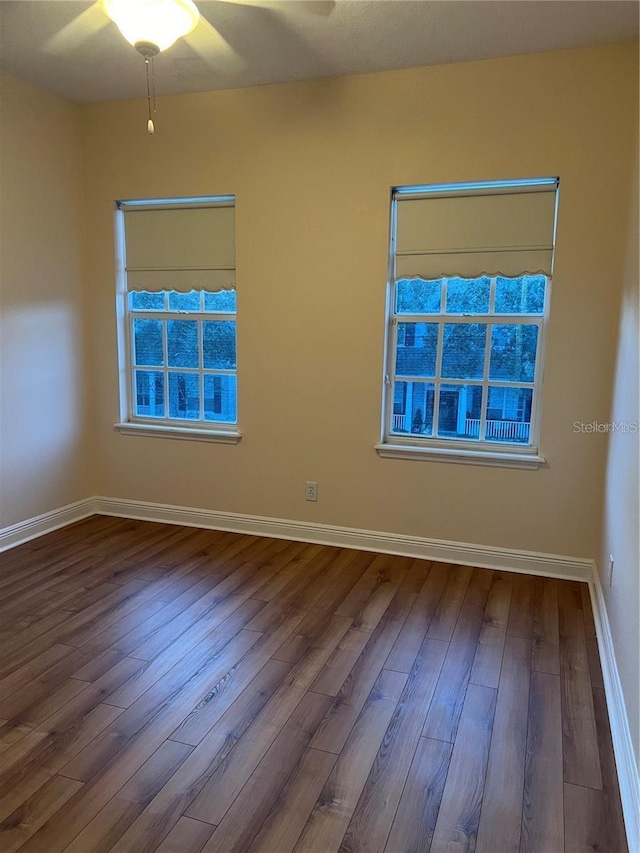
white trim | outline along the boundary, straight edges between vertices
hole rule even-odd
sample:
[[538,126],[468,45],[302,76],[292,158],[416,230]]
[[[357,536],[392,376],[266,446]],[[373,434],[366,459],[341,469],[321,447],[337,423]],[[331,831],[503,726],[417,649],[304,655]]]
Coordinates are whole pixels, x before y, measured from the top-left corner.
[[160,522],[322,544],[502,570],[583,581],[590,581],[594,563],[587,559],[493,547],[414,536],[274,518],[104,497],[96,497],[94,505],[95,513]]
[[22,521],[4,528],[0,529],[0,552],[10,549],[36,538],[95,514],[94,499],[85,499]]
[[115,424],[113,428],[125,435],[141,435],[147,437],[172,438],[232,444],[239,444],[243,434],[235,430],[226,431],[179,427],[162,424],[154,425],[147,423],[128,422]]
[[606,606],[599,575],[595,564],[589,585],[597,638],[614,751],[629,853],[640,851],[640,772],[637,764],[615,652]]
[[450,462],[485,466],[527,469],[537,469],[546,461],[543,456],[535,454],[495,452],[448,447],[430,447],[415,445],[404,445],[388,443],[375,444],[375,449],[380,457],[420,461]]
[[99,514],[272,537],[395,554],[459,564],[588,582],[595,622],[625,824],[630,853],[640,852],[640,781],[605,602],[597,570],[593,560],[388,533],[280,519],[105,497],[95,497],[72,504],[0,530],[0,552],[94,514]]

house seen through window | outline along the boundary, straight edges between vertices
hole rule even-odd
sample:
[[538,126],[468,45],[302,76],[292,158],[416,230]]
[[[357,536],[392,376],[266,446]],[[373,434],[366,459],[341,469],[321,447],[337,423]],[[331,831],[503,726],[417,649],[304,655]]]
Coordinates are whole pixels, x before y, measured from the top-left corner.
[[544,341],[548,316],[554,241],[557,180],[545,179],[538,181],[398,189],[393,194],[392,208],[391,266],[383,447],[401,446],[526,454],[537,455]]

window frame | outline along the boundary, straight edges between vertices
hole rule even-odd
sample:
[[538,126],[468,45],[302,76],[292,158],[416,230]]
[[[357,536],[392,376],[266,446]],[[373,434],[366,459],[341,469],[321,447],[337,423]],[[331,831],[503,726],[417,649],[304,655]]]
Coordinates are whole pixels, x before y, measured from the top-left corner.
[[[472,464],[525,468],[537,468],[546,461],[539,451],[542,411],[542,390],[551,301],[552,275],[546,275],[543,313],[494,313],[497,278],[515,276],[484,275],[479,270],[477,278],[486,277],[490,279],[490,300],[488,313],[446,313],[447,285],[452,276],[442,278],[440,309],[438,313],[402,314],[396,313],[396,269],[397,202],[402,193],[443,192],[444,186],[424,187],[392,187],[390,206],[389,262],[386,295],[384,357],[383,366],[381,436],[375,447],[381,457],[460,462]],[[532,404],[528,443],[499,441],[485,440],[393,432],[394,402],[394,386],[396,381],[418,382],[433,385],[433,433],[437,433],[441,386],[445,385],[482,386],[480,435],[486,428],[489,387],[532,388]],[[532,382],[514,382],[489,379],[492,327],[496,325],[537,325],[538,331],[535,370]],[[481,379],[451,379],[441,376],[443,335],[445,323],[474,323],[487,325],[483,374]],[[413,323],[438,323],[438,333],[434,377],[395,376],[399,323]],[[478,183],[471,185],[446,185],[454,196],[461,188],[490,186],[498,182]],[[438,280],[414,275],[399,280],[422,281]],[[516,188],[526,182],[505,181],[503,186]],[[558,190],[556,190],[556,209],[554,228],[557,221]]]
[[[200,304],[202,311],[172,310],[168,307],[170,289],[163,291],[166,309],[130,309],[129,301],[130,292],[127,285],[126,246],[124,214],[127,209],[165,209],[222,206],[235,206],[235,195],[168,199],[130,200],[116,202],[115,217],[116,252],[116,308],[118,343],[120,419],[113,427],[123,434],[155,436],[236,444],[243,437],[238,427],[238,362],[236,349],[236,369],[232,370],[204,367],[203,339],[203,322],[230,321],[235,322],[237,343],[237,303],[235,312],[205,311],[201,287]],[[171,368],[168,364],[168,341],[166,324],[171,320],[190,320],[198,323],[199,366],[194,368]],[[236,379],[236,418],[234,422],[205,420],[204,375],[234,375]],[[169,418],[169,373],[186,373],[198,375],[201,419]],[[164,321],[163,336],[164,365],[160,366],[134,364],[134,351],[133,328],[135,319],[156,319]],[[135,374],[138,370],[163,374],[164,393],[166,417],[136,414]]]

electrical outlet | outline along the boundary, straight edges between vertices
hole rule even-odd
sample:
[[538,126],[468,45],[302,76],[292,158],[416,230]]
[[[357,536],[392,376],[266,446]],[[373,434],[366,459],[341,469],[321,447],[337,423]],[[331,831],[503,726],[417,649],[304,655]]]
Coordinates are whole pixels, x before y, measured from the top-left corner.
[[316,502],[318,499],[318,483],[311,481],[307,481],[305,485],[306,490],[305,499],[308,501]]
[[612,585],[614,565],[614,560],[613,555],[609,555],[609,567],[608,584],[610,588]]

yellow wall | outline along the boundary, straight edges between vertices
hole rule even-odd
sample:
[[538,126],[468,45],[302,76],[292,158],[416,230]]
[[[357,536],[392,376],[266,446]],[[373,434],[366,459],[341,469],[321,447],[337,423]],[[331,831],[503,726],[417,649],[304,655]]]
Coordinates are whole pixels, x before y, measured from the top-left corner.
[[[597,553],[606,442],[573,433],[574,420],[607,419],[625,235],[626,200],[637,110],[637,52],[623,45],[159,99],[155,137],[146,135],[145,105],[140,100],[95,104],[84,107],[86,199],[94,376],[96,487],[104,495],[577,556]],[[379,437],[389,189],[394,184],[538,176],[560,175],[561,195],[551,324],[544,389],[541,449],[549,464],[538,472],[378,458],[373,448]],[[238,447],[122,435],[112,429],[118,418],[116,334],[114,311],[113,200],[119,198],[217,194],[237,194],[237,274],[239,293],[239,424],[245,436]],[[319,481],[319,503],[305,503],[303,482]]]
[[3,75],[0,86],[0,529],[86,497],[90,488],[87,473],[85,389],[86,384],[83,322],[82,207],[79,108],[60,98],[14,78]]
[[[603,521],[603,538],[598,566],[616,653],[616,660],[622,683],[637,762],[640,767],[640,675],[638,662],[640,658],[640,514],[639,487],[639,433],[620,431],[608,435],[608,450]],[[613,423],[627,424],[630,431],[640,422],[639,399],[639,358],[640,325],[639,320],[638,165],[636,160],[634,177],[630,184],[631,206],[625,267],[623,297],[621,301],[613,403],[608,420]],[[614,558],[612,584],[609,588],[609,556]]]

